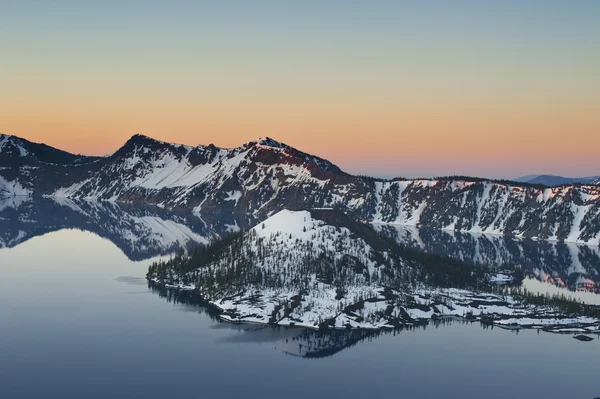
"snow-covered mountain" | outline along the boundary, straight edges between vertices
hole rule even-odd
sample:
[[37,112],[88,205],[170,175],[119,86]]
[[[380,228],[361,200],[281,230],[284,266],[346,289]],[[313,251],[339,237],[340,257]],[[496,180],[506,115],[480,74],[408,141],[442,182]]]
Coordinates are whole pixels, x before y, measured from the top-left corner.
[[497,325],[575,325],[585,331],[598,331],[600,321],[590,317],[561,314],[550,308],[525,304],[510,296],[476,293],[463,288],[489,288],[489,270],[471,267],[439,258],[433,259],[418,255],[387,240],[365,225],[354,221],[341,212],[332,210],[288,211],[284,209],[247,232],[229,237],[210,246],[201,246],[190,253],[150,265],[147,277],[151,282],[175,289],[192,290],[201,298],[219,310],[221,318],[228,321],[301,326],[312,328],[390,328],[427,323],[429,319],[447,316],[468,316],[487,319]]
[[72,154],[40,143],[34,143],[18,137],[0,134],[0,198],[19,196],[38,196],[52,194],[61,184],[72,184],[85,178],[96,170],[98,161],[103,158]]
[[[268,138],[260,139],[232,149],[217,148],[213,145],[192,147],[162,142],[136,134],[121,148],[112,155],[69,164],[45,163],[42,168],[37,160],[33,166],[17,162],[15,146],[11,145],[11,161],[4,161],[0,173],[0,196],[24,195],[147,204],[199,213],[223,213],[253,218],[256,223],[283,209],[307,209],[325,207],[340,209],[358,220],[379,223],[408,225],[461,231],[482,232],[598,244],[600,240],[600,186],[565,186],[550,188],[527,184],[471,178],[453,177],[428,180],[381,180],[347,174],[331,163]],[[0,158],[4,160],[4,150],[0,148]]]
[[[250,220],[226,214],[201,214],[150,207],[106,202],[72,200],[63,198],[28,201],[26,197],[13,197],[0,200],[0,248],[17,246],[33,237],[60,230],[74,228],[92,232],[111,241],[133,260],[147,259],[159,255],[167,255],[189,250],[195,246],[249,227]],[[458,259],[466,262],[496,266],[500,268],[518,266],[529,276],[563,287],[573,289],[600,292],[600,249],[596,246],[569,243],[549,242],[478,233],[465,233],[435,229],[421,229],[411,226],[375,224],[378,231],[404,245],[418,250]]]
[[282,186],[298,186],[305,187],[317,185],[331,177],[344,174],[330,162],[309,155],[267,138],[232,149],[217,148],[213,145],[191,147],[160,142],[141,135],[135,135],[120,149],[105,160],[101,168],[86,179],[69,186],[62,187],[51,194],[51,196],[129,202],[143,202],[171,208],[182,208],[199,212],[212,210],[245,212],[253,207],[256,212],[276,195]]
[[36,143],[14,136],[0,134],[0,167],[5,166],[25,165],[30,166],[40,166],[46,164],[69,165],[75,165],[88,163],[96,161],[100,158],[98,157],[87,156],[74,154],[54,148],[44,144]]
[[[283,210],[242,235],[229,237],[216,252],[204,252],[202,247],[186,256],[157,264],[149,273],[149,277],[158,283],[166,281],[171,284],[177,283],[186,288],[194,288],[224,311],[226,319],[304,325],[313,327],[324,322],[322,316],[341,312],[340,304],[349,305],[377,295],[377,290],[393,280],[396,285],[406,285],[411,278],[411,271],[402,259],[387,252],[388,244],[373,231],[353,221],[336,211],[293,211]],[[190,270],[179,269],[196,264],[198,268]],[[340,325],[351,321],[341,317],[339,321]]]

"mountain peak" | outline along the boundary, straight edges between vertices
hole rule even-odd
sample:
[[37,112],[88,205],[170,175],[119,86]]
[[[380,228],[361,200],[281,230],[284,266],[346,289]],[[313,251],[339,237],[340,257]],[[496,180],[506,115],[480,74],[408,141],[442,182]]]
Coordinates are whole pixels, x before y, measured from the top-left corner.
[[46,164],[57,164],[66,165],[81,164],[96,161],[99,157],[78,155],[55,148],[42,143],[33,142],[14,135],[0,134],[0,152],[2,152],[4,157],[4,164],[11,164],[16,159],[20,160],[17,162],[20,166],[24,161],[27,165],[33,165],[39,162]]
[[145,135],[144,134],[136,133],[128,139],[122,148],[132,144],[137,144],[143,146],[152,146],[169,147],[178,149],[182,149],[191,150],[193,147],[181,144],[174,143],[162,141]]
[[523,182],[533,184],[539,184],[544,185],[549,187],[562,186],[576,184],[598,184],[600,181],[600,176],[571,177],[560,176],[556,175],[548,174],[544,174],[540,175],[531,175],[523,176],[514,180],[518,182]]
[[134,133],[136,134],[132,135],[128,141],[131,142],[131,141],[136,142],[156,142],[159,140],[156,140],[150,137],[140,133]]
[[284,149],[282,148],[286,148],[290,147],[269,137],[264,136],[266,137],[262,137],[257,140],[257,144],[261,146],[275,148]]
[[23,157],[28,155],[28,151],[24,148],[24,144],[23,140],[15,136],[10,135],[0,134],[0,152],[6,151],[7,152],[12,152],[19,155]]
[[10,141],[22,141],[22,139],[16,136],[7,134],[0,133],[0,143],[6,143]]

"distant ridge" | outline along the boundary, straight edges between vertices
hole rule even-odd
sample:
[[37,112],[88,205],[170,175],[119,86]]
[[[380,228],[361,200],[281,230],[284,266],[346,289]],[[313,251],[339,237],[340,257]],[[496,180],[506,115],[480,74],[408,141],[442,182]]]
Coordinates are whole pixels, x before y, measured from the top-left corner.
[[596,185],[600,184],[600,176],[576,177],[577,178],[559,176],[555,175],[528,175],[515,179],[516,182],[520,182],[534,184],[539,184],[551,187],[559,186],[563,185],[582,184],[587,184]]
[[9,165],[16,160],[23,163],[33,163],[37,162],[66,165],[70,165],[86,163],[96,161],[100,157],[88,156],[74,154],[40,143],[35,143],[19,137],[10,135],[0,134],[0,166],[4,165]]

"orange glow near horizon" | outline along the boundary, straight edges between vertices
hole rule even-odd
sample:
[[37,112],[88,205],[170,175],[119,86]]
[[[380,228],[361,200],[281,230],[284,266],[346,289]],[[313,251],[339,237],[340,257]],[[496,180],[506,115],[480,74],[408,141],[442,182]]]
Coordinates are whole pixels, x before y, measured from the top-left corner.
[[508,2],[430,7],[393,2],[378,6],[356,3],[341,8],[330,4],[289,4],[251,5],[242,1],[234,7],[198,4],[175,5],[164,3],[138,7],[128,3],[116,8],[101,2],[93,7],[58,1],[51,6],[40,3],[35,12],[19,2],[5,6],[0,16],[3,38],[0,42],[0,131],[76,153],[103,155],[113,152],[136,132],[161,140],[194,145],[213,143],[222,147],[234,147],[266,135],[302,150],[329,159],[348,172],[384,176],[429,176],[459,174],[495,177],[512,177],[533,173],[550,173],[575,176],[600,174],[596,153],[600,143],[600,30],[597,20],[600,3],[576,7],[558,2],[545,6]]
[[203,111],[194,112],[191,105],[175,109],[166,105],[161,113],[161,104],[131,106],[123,109],[118,106],[67,103],[63,105],[26,107],[20,110],[4,107],[0,110],[3,132],[73,152],[89,155],[103,155],[116,151],[133,133],[141,133],[160,140],[191,145],[213,144],[223,147],[235,147],[262,136],[268,136],[310,153],[327,158],[349,172],[392,176],[466,174],[496,177],[532,173],[566,173],[576,163],[584,174],[587,167],[593,173],[600,136],[596,134],[600,125],[600,115],[584,104],[573,107],[562,106],[512,107],[508,104],[491,107],[486,103],[468,105],[424,103],[400,104],[395,111],[391,106],[367,107],[363,104],[338,104],[334,106],[303,106],[283,102],[265,107],[225,106],[197,107]]

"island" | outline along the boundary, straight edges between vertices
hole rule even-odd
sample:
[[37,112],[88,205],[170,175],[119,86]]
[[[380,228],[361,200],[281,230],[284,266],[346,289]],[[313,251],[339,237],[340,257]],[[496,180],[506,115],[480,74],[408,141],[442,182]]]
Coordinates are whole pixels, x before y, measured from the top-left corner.
[[427,324],[432,320],[446,318],[464,318],[506,328],[537,328],[545,331],[565,333],[600,333],[600,308],[564,297],[529,293],[518,286],[519,270],[505,271],[431,254],[416,251],[380,234],[369,225],[355,221],[339,210],[329,209],[282,210],[249,230],[235,233],[166,260],[155,262],[149,267],[147,278],[150,284],[172,289],[189,291],[205,304],[213,308],[222,320],[239,323],[259,323],[283,326],[298,326],[316,329],[388,329]]

